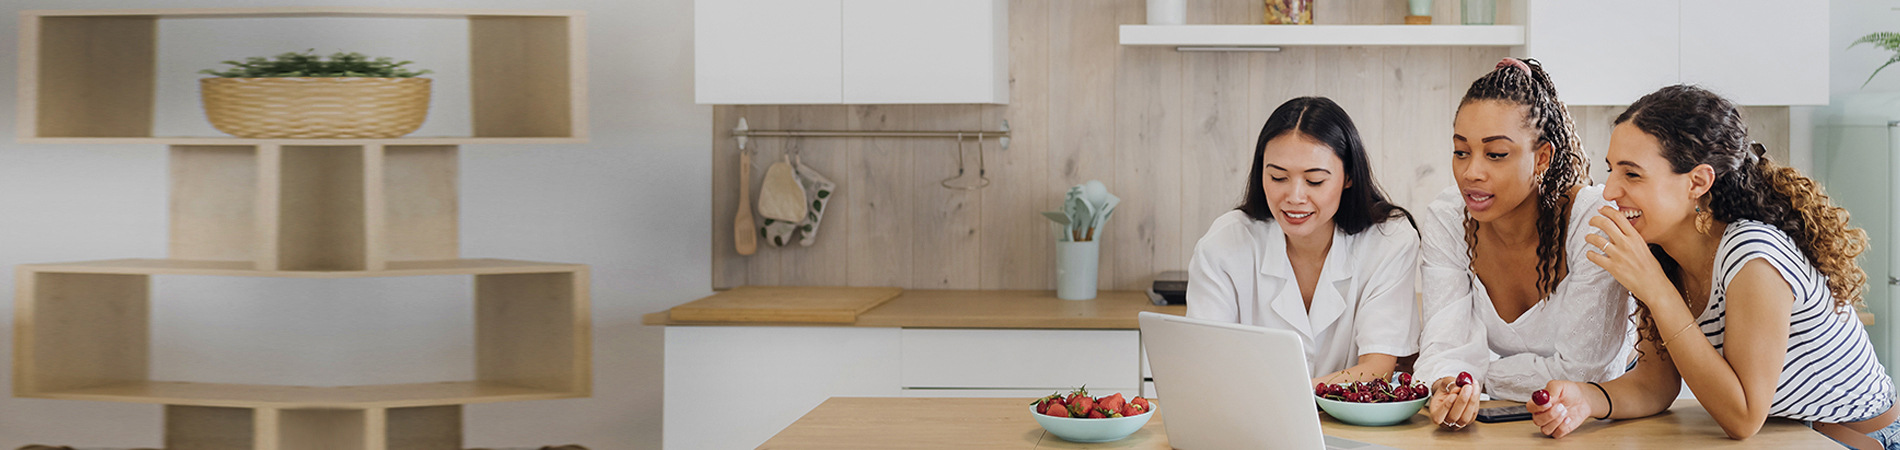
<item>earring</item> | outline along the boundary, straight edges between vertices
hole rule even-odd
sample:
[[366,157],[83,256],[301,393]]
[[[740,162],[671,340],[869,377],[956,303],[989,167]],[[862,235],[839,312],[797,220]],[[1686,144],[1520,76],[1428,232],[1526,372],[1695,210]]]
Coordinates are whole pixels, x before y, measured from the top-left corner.
[[1708,235],[1709,224],[1712,214],[1703,208],[1704,207],[1697,206],[1695,210],[1696,212],[1695,226],[1699,233],[1706,235]]

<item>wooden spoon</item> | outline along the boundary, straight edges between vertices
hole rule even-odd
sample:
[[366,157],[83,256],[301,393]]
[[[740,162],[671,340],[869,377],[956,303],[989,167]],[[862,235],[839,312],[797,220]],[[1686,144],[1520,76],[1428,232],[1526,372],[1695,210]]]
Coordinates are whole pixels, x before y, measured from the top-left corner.
[[752,165],[750,153],[742,150],[740,158],[740,197],[738,209],[734,222],[735,248],[740,255],[751,255],[757,252],[757,230],[754,229],[755,223],[752,213],[749,193],[750,185],[750,169]]

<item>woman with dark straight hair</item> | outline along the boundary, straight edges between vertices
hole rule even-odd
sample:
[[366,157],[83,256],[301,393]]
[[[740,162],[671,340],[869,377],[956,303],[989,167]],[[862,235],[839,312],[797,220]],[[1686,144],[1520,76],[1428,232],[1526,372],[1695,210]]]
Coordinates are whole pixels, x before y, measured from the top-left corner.
[[1389,202],[1374,181],[1364,146],[1350,118],[1338,104],[1324,97],[1301,97],[1280,105],[1267,120],[1255,145],[1245,199],[1239,207],[1219,217],[1197,244],[1189,268],[1188,317],[1292,330],[1302,336],[1313,382],[1367,381],[1393,372],[1398,358],[1416,353],[1415,282],[1417,267],[1418,236],[1407,212]]
[[1600,208],[1590,222],[1604,233],[1590,238],[1590,261],[1605,268],[1642,303],[1635,315],[1641,340],[1641,358],[1630,373],[1602,384],[1555,380],[1547,383],[1548,404],[1528,406],[1537,425],[1548,435],[1560,438],[1590,419],[1647,417],[1668,409],[1684,383],[1730,438],[1744,439],[1758,432],[1768,416],[1800,420],[1849,448],[1900,450],[1900,422],[1896,422],[1894,386],[1854,313],[1868,278],[1854,259],[1866,249],[1867,233],[1850,225],[1847,211],[1834,205],[1814,181],[1767,158],[1763,147],[1750,141],[1740,111],[1729,101],[1700,87],[1676,85],[1642,97],[1616,119],[1606,159],[1611,168],[1603,195],[1617,206]]

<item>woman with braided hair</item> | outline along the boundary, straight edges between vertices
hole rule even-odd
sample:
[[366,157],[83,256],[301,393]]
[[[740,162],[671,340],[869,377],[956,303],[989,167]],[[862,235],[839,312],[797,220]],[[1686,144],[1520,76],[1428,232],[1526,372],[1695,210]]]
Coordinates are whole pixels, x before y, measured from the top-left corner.
[[[1476,417],[1481,393],[1508,400],[1524,401],[1551,380],[1607,381],[1623,373],[1632,349],[1629,316],[1633,303],[1614,277],[1586,259],[1588,244],[1583,238],[1597,230],[1587,222],[1605,203],[1601,187],[1589,187],[1588,168],[1571,120],[1549,76],[1537,61],[1506,58],[1491,72],[1472,83],[1454,118],[1452,144],[1454,187],[1444,190],[1419,220],[1424,322],[1416,371],[1425,380],[1435,380],[1428,410],[1433,421],[1449,429],[1462,429]],[[1472,384],[1459,387],[1456,379],[1469,372]]]
[[1757,433],[1768,416],[1801,420],[1851,449],[1900,449],[1900,423],[1895,423],[1894,387],[1854,314],[1867,278],[1854,260],[1868,245],[1865,231],[1849,226],[1847,211],[1835,206],[1811,179],[1767,159],[1761,146],[1750,142],[1741,115],[1731,102],[1698,87],[1677,85],[1644,96],[1616,119],[1607,156],[1611,169],[1603,195],[1619,207],[1601,209],[1591,221],[1604,235],[1590,237],[1590,260],[1606,269],[1642,303],[1637,312],[1641,357],[1634,369],[1616,380],[1590,385],[1556,379],[1547,384],[1548,404],[1529,406],[1534,420],[1548,436],[1562,437],[1590,418],[1635,418],[1667,410],[1684,383],[1730,438],[1743,439]]

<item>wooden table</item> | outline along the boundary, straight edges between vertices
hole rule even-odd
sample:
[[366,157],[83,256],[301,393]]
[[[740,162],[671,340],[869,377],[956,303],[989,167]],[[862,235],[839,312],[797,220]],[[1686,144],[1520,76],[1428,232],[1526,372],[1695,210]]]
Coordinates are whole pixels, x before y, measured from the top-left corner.
[[[1136,433],[1120,441],[1097,444],[1071,443],[1047,434],[1029,414],[1029,399],[969,398],[862,398],[832,397],[760,446],[759,450],[848,449],[911,450],[950,449],[1112,449],[1169,450],[1162,416],[1157,416]],[[1404,449],[1444,449],[1545,447],[1601,449],[1699,449],[1703,448],[1772,449],[1839,449],[1840,445],[1794,421],[1770,419],[1756,436],[1740,441],[1729,439],[1694,399],[1678,400],[1668,413],[1641,419],[1589,422],[1562,440],[1544,437],[1530,421],[1475,425],[1463,431],[1442,431],[1421,414],[1402,424],[1388,427],[1363,427],[1348,425],[1321,415],[1323,430],[1330,435]],[[1507,405],[1511,402],[1487,402],[1486,407]]]

